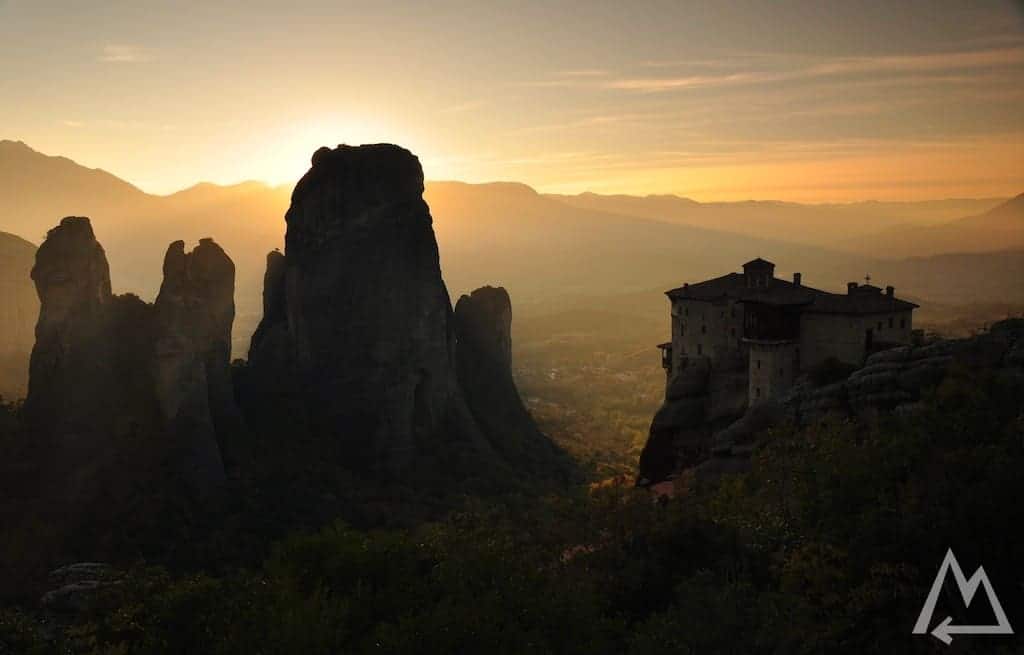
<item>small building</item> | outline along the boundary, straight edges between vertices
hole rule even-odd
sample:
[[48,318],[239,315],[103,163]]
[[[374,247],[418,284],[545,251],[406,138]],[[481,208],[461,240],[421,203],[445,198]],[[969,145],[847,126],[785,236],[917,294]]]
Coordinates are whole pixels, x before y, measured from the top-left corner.
[[692,357],[706,357],[715,365],[732,365],[738,360],[745,361],[749,372],[749,404],[778,395],[793,385],[798,376],[831,358],[859,366],[872,351],[912,342],[912,312],[918,305],[895,297],[893,287],[880,288],[869,284],[849,283],[845,294],[831,293],[803,285],[800,273],[794,273],[792,281],[775,278],[775,264],[759,258],[743,264],[743,271],[670,290],[672,341],[661,345],[663,366],[670,377]]

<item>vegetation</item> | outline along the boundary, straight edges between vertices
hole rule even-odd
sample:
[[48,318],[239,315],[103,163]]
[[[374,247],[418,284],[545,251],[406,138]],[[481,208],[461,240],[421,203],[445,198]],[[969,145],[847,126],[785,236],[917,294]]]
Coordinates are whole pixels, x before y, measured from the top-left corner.
[[[671,501],[655,502],[643,492],[616,486],[539,499],[509,498],[499,502],[469,501],[443,519],[409,528],[361,531],[343,523],[295,533],[279,541],[259,565],[171,572],[139,562],[110,593],[108,609],[85,612],[63,631],[63,641],[47,641],[38,621],[14,608],[0,615],[0,642],[19,652],[55,652],[69,645],[88,653],[554,653],[847,653],[934,652],[934,639],[909,634],[945,550],[952,547],[968,573],[983,563],[1009,616],[1018,616],[1024,601],[1018,554],[1024,549],[1024,507],[1017,500],[1024,447],[1021,381],[959,370],[928,396],[925,409],[913,418],[891,418],[872,425],[846,422],[775,431],[755,455],[751,472],[712,484],[689,484]],[[956,638],[958,652],[1017,652],[1021,642],[1012,637]]]

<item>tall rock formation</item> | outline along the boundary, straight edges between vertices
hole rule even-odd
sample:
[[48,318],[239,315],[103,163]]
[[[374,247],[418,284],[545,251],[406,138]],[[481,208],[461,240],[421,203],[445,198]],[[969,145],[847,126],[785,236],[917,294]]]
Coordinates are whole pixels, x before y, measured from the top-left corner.
[[192,252],[186,253],[184,241],[172,242],[165,256],[161,289],[155,303],[156,323],[154,358],[154,384],[160,414],[180,455],[180,461],[189,462],[197,478],[217,481],[225,468],[221,456],[231,454],[231,469],[237,469],[243,429],[240,414],[235,405],[230,370],[231,332],[234,315],[234,291],[235,267],[230,259],[212,239],[204,238]]
[[[252,393],[247,405],[263,413],[269,407],[288,416],[292,433],[311,435],[355,471],[393,478],[431,466],[413,464],[433,460],[438,468],[456,463],[435,461],[445,451],[467,456],[474,466],[505,468],[507,464],[491,445],[502,438],[487,433],[494,420],[478,421],[487,409],[468,406],[456,373],[456,328],[448,292],[442,279],[431,215],[423,197],[423,173],[417,158],[405,149],[389,144],[321,148],[312,157],[312,166],[295,187],[288,212],[285,254],[270,254],[264,292],[265,315],[250,345],[249,370]],[[469,348],[478,347],[478,333],[468,332]],[[494,365],[507,365],[507,353]]]
[[48,434],[63,434],[76,441],[84,431],[110,435],[115,419],[116,395],[110,389],[121,386],[115,376],[111,324],[113,299],[108,265],[103,248],[97,241],[88,218],[66,217],[50,231],[37,252],[35,265],[31,273],[41,304],[36,331],[36,340],[31,357],[29,390],[25,407],[26,415],[34,427]]
[[87,218],[69,216],[50,232],[38,251],[32,274],[41,303],[25,410],[28,422],[42,445],[41,475],[48,495],[79,504],[124,492],[135,482],[176,485],[198,497],[207,497],[225,482],[219,441],[228,433],[236,440],[241,423],[234,405],[228,360],[233,306],[234,266],[215,243],[205,239],[193,253],[185,254],[183,242],[172,244],[164,265],[165,279],[156,305],[147,304],[134,295],[113,296],[106,257]]
[[39,310],[39,302],[30,275],[35,257],[36,246],[12,234],[0,232],[0,397],[9,400],[24,397],[27,387],[29,358],[34,340],[34,330]]
[[512,307],[509,295],[504,288],[486,286],[461,297],[455,306],[454,320],[457,339],[456,358],[457,376],[473,415],[495,449],[520,471],[536,474],[549,474],[560,457],[550,440],[540,432],[522,403],[512,375],[511,338]]

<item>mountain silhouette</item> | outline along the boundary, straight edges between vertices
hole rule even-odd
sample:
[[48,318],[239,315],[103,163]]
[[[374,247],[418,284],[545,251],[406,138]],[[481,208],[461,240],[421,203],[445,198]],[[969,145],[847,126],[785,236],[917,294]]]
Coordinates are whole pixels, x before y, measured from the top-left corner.
[[[818,287],[841,290],[846,281],[869,273],[880,282],[895,284],[905,295],[948,302],[1020,302],[1023,293],[1011,278],[1022,269],[1024,253],[1015,251],[992,257],[981,252],[1024,248],[1024,243],[991,235],[1019,232],[1021,197],[994,208],[998,200],[960,200],[901,203],[866,202],[843,205],[806,205],[769,201],[706,204],[674,196],[543,195],[520,183],[472,184],[441,181],[427,183],[424,195],[433,216],[445,279],[454,298],[484,284],[502,285],[516,301],[519,317],[552,306],[586,306],[597,299],[649,292],[652,304],[664,302],[659,291],[688,281],[724,274],[743,261],[769,253],[784,276],[798,269]],[[292,188],[249,182],[227,186],[203,183],[167,196],[150,195],[106,172],[79,166],[67,158],[46,156],[17,141],[0,141],[0,229],[38,242],[61,215],[87,214],[108,255],[115,292],[133,291],[145,299],[154,299],[161,280],[152,262],[163,258],[163,244],[180,239],[190,243],[212,236],[231,254],[237,268],[234,356],[243,355],[262,312],[262,290],[267,251],[283,247],[284,216]],[[953,233],[956,238],[932,240],[934,249],[920,247],[929,240],[919,237],[901,246],[888,233],[923,235]],[[860,245],[846,237],[859,230]]]
[[861,251],[871,247],[879,256],[892,257],[921,256],[953,252],[961,253],[1017,250],[1024,249],[1024,194],[1020,194],[983,212],[936,225],[894,228],[843,243],[844,248]]

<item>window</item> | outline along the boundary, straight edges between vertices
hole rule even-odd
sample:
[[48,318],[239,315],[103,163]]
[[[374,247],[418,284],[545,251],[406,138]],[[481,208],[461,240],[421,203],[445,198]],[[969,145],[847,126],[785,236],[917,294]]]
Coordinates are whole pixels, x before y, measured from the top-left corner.
[[734,326],[730,331],[732,337],[735,337],[736,335],[736,330]]
[[780,376],[784,376],[784,368],[782,368],[780,367],[778,371]]
[[684,307],[684,316],[688,316],[689,314],[688,307]]
[[900,328],[902,329],[906,327],[906,321],[905,319],[901,319],[900,322]]
[[735,307],[731,307],[730,310],[730,316],[731,318],[735,318]]
[[883,324],[880,320],[877,324],[877,328],[880,332],[883,328]]
[[889,317],[888,322],[888,326],[889,328],[893,328],[894,326],[894,319],[893,317]]
[[685,333],[685,323],[681,322],[680,321],[679,328],[679,333],[682,337]]
[[761,391],[760,387],[756,387],[758,388],[755,388],[755,397],[760,398],[761,396]]
[[759,369],[761,368],[761,360],[757,359],[759,360],[755,360],[756,362],[756,368]]
[[706,325],[702,325],[702,334],[706,334],[707,330]]
[[702,355],[703,353],[702,348],[702,344],[697,344],[697,353],[698,355]]

